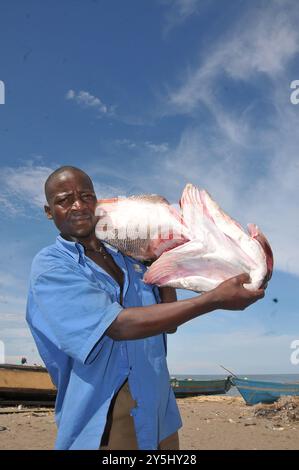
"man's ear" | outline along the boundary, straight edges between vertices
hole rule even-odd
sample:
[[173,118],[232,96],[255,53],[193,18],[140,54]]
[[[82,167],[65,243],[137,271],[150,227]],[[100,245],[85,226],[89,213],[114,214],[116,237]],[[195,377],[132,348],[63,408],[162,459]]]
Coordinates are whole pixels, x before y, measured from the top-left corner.
[[45,205],[44,206],[44,210],[46,215],[48,219],[53,219],[51,212],[51,210],[49,206]]

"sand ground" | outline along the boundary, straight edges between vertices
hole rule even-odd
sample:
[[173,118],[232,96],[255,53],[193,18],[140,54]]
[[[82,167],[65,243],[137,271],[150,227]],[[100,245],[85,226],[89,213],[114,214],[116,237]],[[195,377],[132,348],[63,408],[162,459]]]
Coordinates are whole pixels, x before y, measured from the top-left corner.
[[[177,400],[181,413],[184,425],[180,432],[180,446],[182,450],[239,449],[257,450],[264,449],[299,449],[299,402],[294,406],[285,400],[282,407],[275,405],[257,405],[253,407],[247,407],[240,397],[216,397],[197,397]],[[44,408],[26,408],[9,407],[0,409],[0,449],[28,450],[33,449],[52,449],[55,441],[56,429],[53,410]]]

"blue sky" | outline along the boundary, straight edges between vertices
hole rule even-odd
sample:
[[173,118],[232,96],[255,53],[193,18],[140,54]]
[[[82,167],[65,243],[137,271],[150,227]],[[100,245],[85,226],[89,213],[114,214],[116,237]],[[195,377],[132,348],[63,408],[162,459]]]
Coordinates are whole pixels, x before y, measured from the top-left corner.
[[93,179],[99,198],[145,192],[160,193],[176,204],[186,183],[191,182],[207,189],[226,211],[242,223],[254,222],[260,226],[271,242],[275,258],[275,272],[264,299],[244,312],[213,312],[179,328],[178,333],[169,338],[169,365],[171,373],[221,373],[220,362],[238,373],[299,373],[299,366],[290,362],[291,342],[299,339],[298,300],[299,253],[298,249],[299,107],[290,102],[291,82],[299,78],[299,7],[296,1],[283,0],[261,1],[229,0],[221,10],[217,0],[87,1],[72,0],[54,1],[3,1],[1,5],[0,50],[0,79],[5,85],[5,104],[0,106],[1,205],[0,338],[5,344],[7,362],[19,362],[23,354],[32,363],[40,361],[24,319],[27,286],[31,260],[37,251],[55,240],[56,229],[43,215],[43,182],[52,170],[63,164],[76,165],[88,172]]

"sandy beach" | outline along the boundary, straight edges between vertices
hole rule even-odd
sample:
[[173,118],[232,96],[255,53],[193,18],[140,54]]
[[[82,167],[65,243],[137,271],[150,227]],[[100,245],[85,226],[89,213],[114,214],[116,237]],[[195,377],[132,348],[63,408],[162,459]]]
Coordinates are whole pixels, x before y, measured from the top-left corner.
[[[273,405],[257,405],[252,407],[246,406],[242,398],[222,396],[206,397],[202,396],[177,400],[181,413],[184,425],[180,432],[180,447],[184,450],[209,450],[213,449],[234,450],[274,449],[281,450],[299,449],[299,400],[286,397]],[[0,449],[12,450],[53,449],[55,439],[56,429],[53,410],[48,408],[25,408],[13,407],[0,408]]]

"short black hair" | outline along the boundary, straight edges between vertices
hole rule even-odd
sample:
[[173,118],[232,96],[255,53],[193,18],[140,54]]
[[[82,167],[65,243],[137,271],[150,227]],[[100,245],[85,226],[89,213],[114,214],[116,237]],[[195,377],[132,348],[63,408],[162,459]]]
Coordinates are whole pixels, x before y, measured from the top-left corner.
[[85,175],[90,181],[93,187],[93,184],[91,180],[91,179],[84,171],[79,168],[72,166],[68,165],[70,166],[65,165],[60,167],[55,170],[50,174],[45,182],[44,189],[46,198],[49,203],[49,188],[50,184],[55,177],[61,173],[69,171],[74,172],[74,171],[79,172]]

